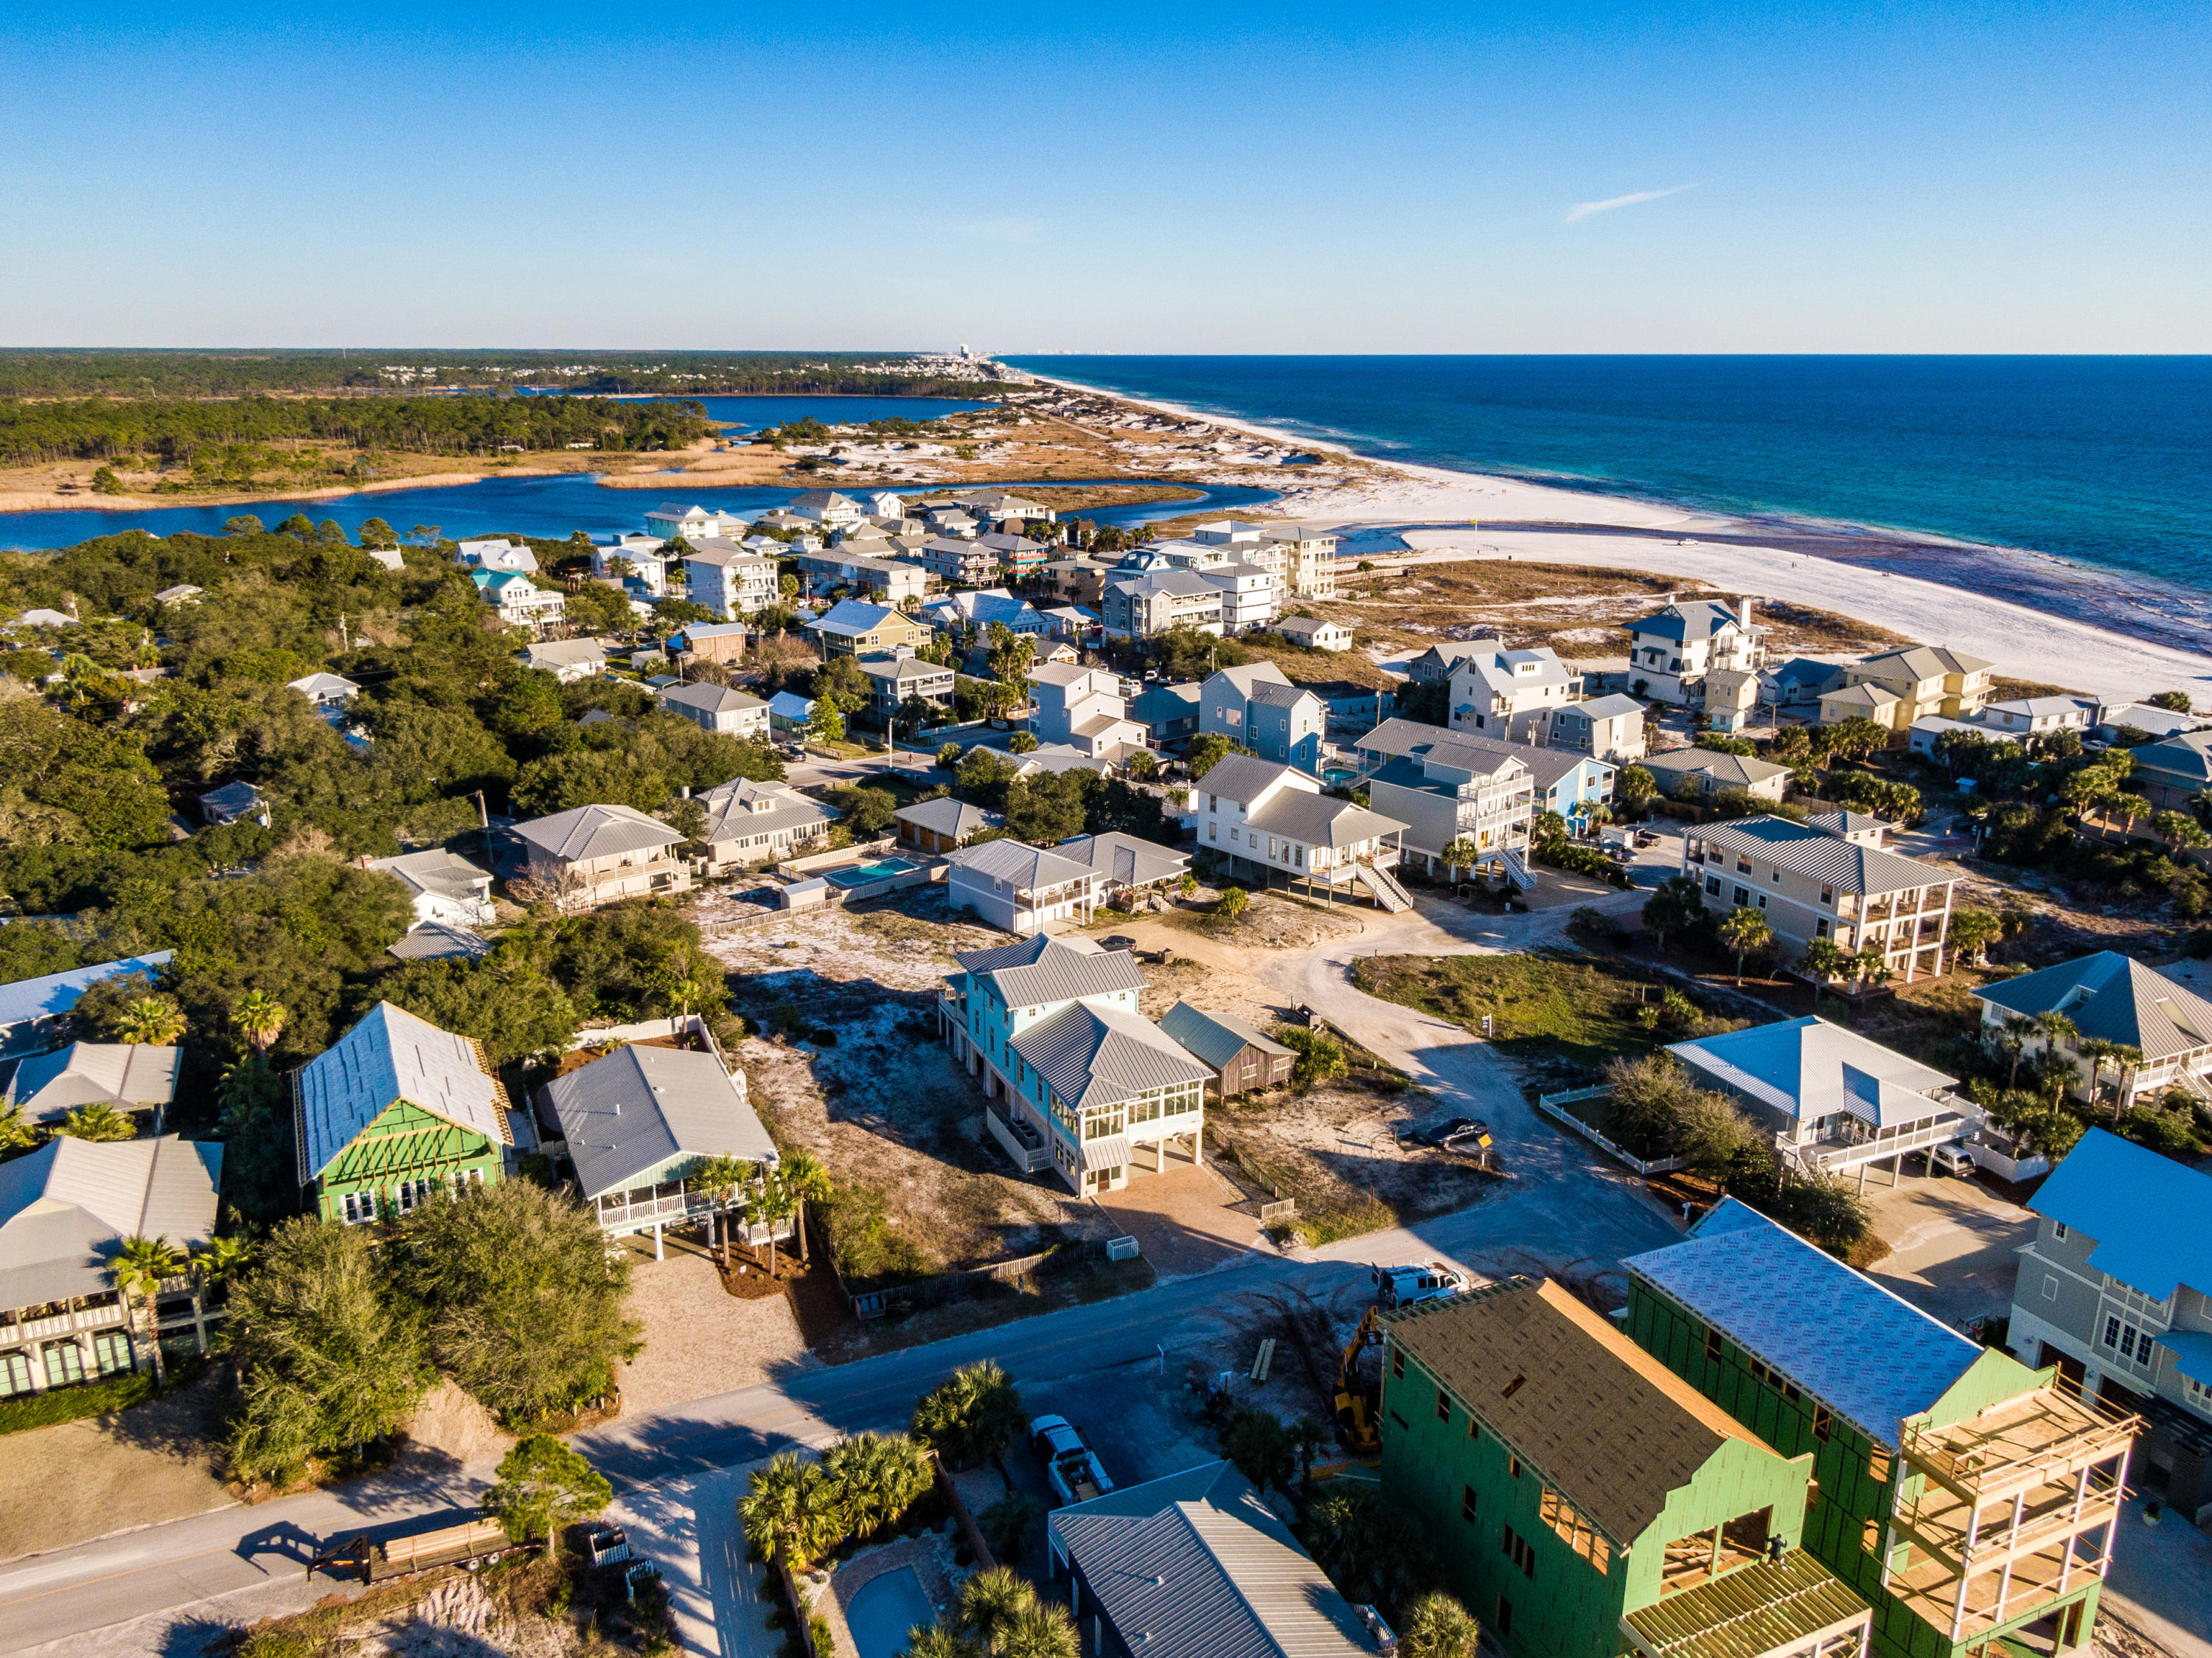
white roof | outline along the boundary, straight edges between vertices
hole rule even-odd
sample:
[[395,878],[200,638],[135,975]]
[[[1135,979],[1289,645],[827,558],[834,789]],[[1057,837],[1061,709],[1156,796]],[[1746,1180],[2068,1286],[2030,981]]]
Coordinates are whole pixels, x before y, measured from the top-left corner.
[[361,689],[356,683],[340,675],[319,672],[289,682],[286,686],[310,697],[349,695]]
[[501,1144],[511,1141],[501,1090],[474,1041],[442,1030],[389,1003],[380,1003],[337,1042],[295,1074],[295,1095],[300,1137],[298,1149],[302,1185],[316,1178],[382,1112],[400,1100]]
[[1669,1050],[1694,1070],[1796,1120],[1813,1120],[1843,1112],[1884,1128],[1956,1110],[1956,1101],[1942,1101],[1931,1096],[1955,1086],[1956,1080],[1815,1015],[1669,1045]]
[[371,861],[368,868],[392,875],[414,891],[459,899],[482,896],[492,878],[490,874],[447,850],[441,848]]
[[96,1044],[78,1042],[59,1051],[27,1057],[16,1065],[0,1099],[20,1108],[31,1121],[57,1121],[73,1107],[98,1102],[112,1103],[121,1108],[167,1105],[173,1098],[180,1051],[177,1047],[134,1044]]
[[664,704],[674,704],[715,715],[767,706],[761,699],[729,687],[707,683],[694,683],[666,688],[661,694]]
[[988,879],[1006,881],[1017,891],[1031,891],[1091,877],[1091,869],[1056,854],[1011,839],[1000,839],[961,849],[947,856],[947,864]]

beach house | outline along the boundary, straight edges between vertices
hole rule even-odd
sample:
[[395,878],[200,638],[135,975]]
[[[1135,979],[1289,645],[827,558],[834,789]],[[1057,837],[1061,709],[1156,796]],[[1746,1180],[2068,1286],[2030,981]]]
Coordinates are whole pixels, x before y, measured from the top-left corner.
[[1790,767],[1747,755],[1740,756],[1717,750],[1692,747],[1646,753],[1638,763],[1651,774],[1668,797],[1691,802],[1730,793],[1742,793],[1754,799],[1778,802],[1784,799],[1792,774]]
[[1829,939],[1846,952],[1878,952],[1889,969],[1907,981],[1942,970],[1956,877],[1914,859],[1866,844],[1826,826],[1767,816],[1693,826],[1687,830],[1681,874],[1700,881],[1708,908],[1752,906],[1759,909],[1786,956],[1799,957],[1814,939]]
[[[1432,873],[1449,866],[1477,870],[1524,887],[1534,884],[1526,862],[1537,789],[1528,759],[1547,752],[1518,745],[1460,741],[1456,733],[1437,732],[1438,740],[1408,755],[1391,759],[1366,779],[1371,808],[1404,824],[1401,847]],[[1475,856],[1455,861],[1446,857],[1447,850],[1458,842],[1470,843]],[[1558,755],[1563,773],[1578,763]]]
[[225,827],[249,822],[267,829],[271,824],[271,810],[267,796],[254,784],[238,779],[198,796],[197,803],[204,820],[211,827]]
[[1735,610],[1714,600],[1670,602],[1655,613],[1625,625],[1630,636],[1631,691],[1638,696],[1685,706],[1701,696],[1704,679],[1715,667],[1757,673],[1765,663],[1760,632],[1753,625],[1752,600],[1744,598]]
[[1106,667],[1049,661],[1029,669],[1024,676],[1034,704],[1028,727],[1042,744],[1066,745],[1083,753],[1116,761],[1146,747],[1147,733],[1142,723],[1127,717],[1119,676]]
[[1339,623],[1306,616],[1289,616],[1280,619],[1275,629],[1288,643],[1308,649],[1334,652],[1345,652],[1351,650],[1353,637],[1352,631]]
[[[2176,980],[2115,951],[2102,951],[1971,991],[1980,1007],[1982,1038],[1990,1051],[2036,1056],[2054,1051],[2073,1068],[2073,1086],[2087,1096],[2094,1070],[2098,1090],[2112,1089],[2121,1111],[2176,1088],[2198,1099],[2212,1095],[2212,1004]],[[2054,1039],[2042,1026],[2021,1027],[2051,1014],[2064,1016],[2074,1030]]]
[[1198,571],[1202,578],[1222,591],[1222,625],[1225,634],[1235,635],[1265,628],[1275,620],[1279,607],[1279,577],[1263,567],[1249,562],[1236,562]]
[[502,1178],[515,1138],[502,1088],[480,1043],[445,1031],[388,1003],[380,1003],[330,1048],[290,1076],[298,1179],[323,1220],[357,1225],[403,1216],[434,1197],[449,1196],[460,1186],[492,1184]]
[[1871,1608],[1808,1550],[1810,1454],[1778,1451],[1557,1283],[1516,1277],[1387,1314],[1381,1399],[1382,1496],[1435,1551],[1450,1590],[1512,1658],[1611,1658],[1630,1649],[1665,1658],[1863,1658]]
[[1133,1172],[1165,1172],[1171,1161],[1201,1161],[1206,1067],[1136,1011],[1145,978],[1128,950],[1103,950],[1088,938],[1037,936],[1017,944],[958,954],[939,1001],[941,1029],[955,1058],[983,1082],[987,1129],[1025,1173],[1050,1166],[1071,1190],[1084,1197],[1126,1186]]
[[706,814],[706,825],[697,841],[702,875],[714,876],[729,874],[738,868],[782,859],[826,832],[839,816],[834,810],[783,782],[737,778],[708,790],[698,797]]
[[899,808],[894,814],[901,846],[933,856],[954,851],[981,833],[1005,827],[1002,814],[944,795]]
[[747,739],[766,740],[769,735],[769,716],[768,703],[743,692],[721,685],[701,682],[668,686],[660,692],[660,704],[665,711],[689,721],[708,732]]
[[1218,670],[1201,683],[1199,731],[1218,734],[1264,758],[1318,774],[1328,714],[1320,696],[1293,685],[1279,667],[1264,661]]
[[125,1116],[148,1116],[153,1132],[159,1133],[175,1092],[180,1051],[177,1046],[147,1044],[99,1044],[79,1041],[50,1052],[27,1055],[0,1071],[0,1116],[13,1112],[27,1124],[51,1125],[61,1122],[71,1110],[104,1105]]
[[868,515],[861,503],[839,492],[824,490],[810,490],[801,493],[787,503],[784,510],[826,526],[834,527],[856,524]]
[[686,838],[681,832],[625,804],[593,804],[518,824],[514,832],[526,846],[526,879],[565,912],[582,911],[626,898],[676,894],[690,889],[692,875],[688,862],[675,850]]
[[198,1352],[208,1351],[207,1323],[222,1314],[204,1305],[201,1277],[189,1271],[155,1286],[152,1328],[142,1311],[126,1305],[112,1274],[126,1239],[159,1236],[182,1251],[200,1251],[216,1237],[223,1144],[167,1136],[107,1143],[58,1137],[0,1166],[0,1399],[44,1392],[136,1368],[149,1360],[154,1340],[191,1334]]
[[741,538],[748,528],[744,519],[698,506],[665,501],[645,514],[644,531],[664,543],[672,540],[696,541],[707,539]]
[[1128,706],[1131,715],[1143,723],[1153,745],[1164,749],[1172,747],[1179,753],[1183,743],[1197,732],[1201,716],[1202,682],[1196,680],[1149,683]]
[[986,923],[1021,936],[1037,933],[1050,923],[1062,922],[1087,925],[1098,899],[1098,877],[1090,866],[1011,838],[963,846],[946,856],[946,900],[951,908],[973,913]]
[[1281,549],[1285,557],[1283,573],[1285,592],[1297,600],[1334,600],[1338,595],[1337,561],[1340,537],[1334,532],[1295,526],[1268,528],[1263,532],[1262,545]]
[[1091,867],[1098,878],[1096,890],[1101,902],[1112,901],[1130,908],[1142,893],[1158,891],[1180,881],[1189,870],[1191,855],[1179,849],[1118,832],[1104,832],[1071,838],[1054,847],[1055,854]]
[[2204,1219],[2212,1213],[2212,1175],[2093,1127],[2027,1202],[2039,1220],[2033,1238],[2021,1249],[2006,1340],[2022,1365],[2057,1371],[2082,1396],[2142,1418],[2142,1432],[2131,1473],[2135,1484],[2185,1520],[2201,1525],[2212,1517],[2212,1247],[2208,1247]]
[[1107,582],[1102,596],[1102,620],[1108,634],[1122,638],[1150,637],[1179,626],[1217,636],[1223,632],[1223,590],[1192,570],[1165,569],[1149,573],[1121,576]]
[[1873,1608],[1872,1648],[1878,1658],[1986,1658],[1995,1654],[2088,1651],[2100,1588],[2112,1557],[2135,1420],[2063,1387],[2055,1368],[2027,1369],[2002,1349],[1985,1348],[1731,1198],[1708,1212],[1685,1241],[1629,1258],[1629,1301],[1622,1327],[1636,1344],[1782,1455],[1810,1464],[1818,1496],[1807,1505],[1802,1545]]
[[566,600],[561,593],[537,586],[529,576],[520,572],[494,573],[478,570],[471,574],[482,598],[497,610],[501,621],[508,625],[527,627],[538,631],[562,619]]
[[1273,885],[1277,879],[1329,899],[1364,893],[1393,912],[1411,907],[1411,900],[1389,871],[1400,862],[1405,821],[1325,794],[1312,775],[1250,755],[1229,754],[1207,771],[1191,790],[1192,822],[1200,848],[1230,874]]
[[1297,1052],[1227,1015],[1204,1012],[1181,999],[1159,1020],[1160,1029],[1207,1066],[1212,1076],[1210,1082],[1217,1097],[1227,1097],[1280,1086],[1289,1082],[1297,1058]]
[[840,600],[805,630],[815,635],[825,656],[847,655],[859,657],[916,649],[928,640],[930,629],[896,610],[854,600]]
[[1618,767],[1641,761],[1648,753],[1643,706],[1635,698],[1619,692],[1555,707],[1540,741],[1548,747],[1592,756]]
[[724,663],[742,661],[746,639],[753,630],[742,622],[689,623],[668,637],[665,648],[681,660]]
[[1547,731],[1554,711],[1581,698],[1583,683],[1578,674],[1548,648],[1510,650],[1495,648],[1472,654],[1455,664],[1449,680],[1450,723],[1455,731],[1523,743]]
[[708,609],[719,620],[731,623],[781,602],[781,572],[775,558],[722,538],[702,538],[691,543],[683,560],[690,601]]
[[526,668],[551,673],[560,683],[571,683],[603,674],[607,660],[603,643],[596,637],[533,643],[520,654]]
[[1832,724],[1851,717],[1868,717],[1897,733],[1909,733],[1917,721],[1931,716],[1963,720],[1973,719],[1987,700],[1994,663],[1945,648],[1915,645],[1881,653],[1844,666],[1840,684],[1820,694],[1820,724]]
[[[889,727],[908,701],[917,700],[939,711],[951,709],[957,679],[955,669],[913,656],[861,658],[857,665],[869,683],[868,712],[877,722]],[[910,741],[915,733],[907,729],[902,735]]]
[[409,889],[414,923],[437,923],[471,927],[489,923],[496,917],[490,893],[492,875],[441,847],[367,862],[366,868],[392,875]]
[[2150,810],[2187,810],[2196,797],[2212,787],[2212,731],[2191,731],[2130,750],[2134,763],[2130,781],[2140,788]]

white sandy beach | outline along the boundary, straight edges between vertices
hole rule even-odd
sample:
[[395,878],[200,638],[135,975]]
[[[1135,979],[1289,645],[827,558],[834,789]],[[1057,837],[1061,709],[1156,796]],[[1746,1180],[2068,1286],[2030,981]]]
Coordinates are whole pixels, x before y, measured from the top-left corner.
[[[1753,596],[1791,600],[1858,619],[1927,643],[1945,645],[1995,661],[1999,674],[2111,698],[2138,698],[2164,689],[2188,689],[2199,703],[2212,706],[2212,658],[2147,642],[1987,594],[1778,547],[1697,543],[1701,531],[1756,532],[1760,527],[1724,515],[1440,468],[1358,456],[1386,476],[1371,481],[1289,491],[1267,510],[1321,527],[1386,529],[1467,521],[1469,529],[1402,528],[1403,539],[1439,562],[1449,557],[1501,557],[1674,574]],[[1352,452],[1288,431],[1064,382],[1077,389],[1315,451]],[[1493,521],[1648,527],[1650,538],[1489,528]]]

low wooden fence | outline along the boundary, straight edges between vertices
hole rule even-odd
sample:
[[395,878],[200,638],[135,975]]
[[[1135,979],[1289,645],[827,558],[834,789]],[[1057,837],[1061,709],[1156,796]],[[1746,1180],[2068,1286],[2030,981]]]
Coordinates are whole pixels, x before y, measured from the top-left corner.
[[1536,1111],[1588,1141],[1638,1174],[1647,1176],[1674,1171],[1686,1166],[1683,1159],[1677,1157],[1646,1161],[1640,1159],[1565,1109],[1568,1106],[1610,1096],[1612,1089],[1603,1084],[1540,1096],[1535,1104]]
[[1010,1283],[1040,1273],[1066,1270],[1086,1260],[1113,1257],[1109,1240],[1091,1239],[1069,1241],[1042,1252],[969,1269],[949,1272],[870,1291],[854,1293],[839,1276],[840,1288],[847,1295],[855,1318],[864,1320],[959,1299],[994,1283]]

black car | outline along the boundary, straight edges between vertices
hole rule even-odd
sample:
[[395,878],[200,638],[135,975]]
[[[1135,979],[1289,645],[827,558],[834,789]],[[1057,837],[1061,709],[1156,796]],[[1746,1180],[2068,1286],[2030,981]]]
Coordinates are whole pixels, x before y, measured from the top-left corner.
[[1492,1144],[1492,1138],[1487,1125],[1480,1120],[1463,1117],[1453,1119],[1418,1131],[1410,1137],[1414,1143],[1445,1149],[1470,1150],[1486,1149]]

